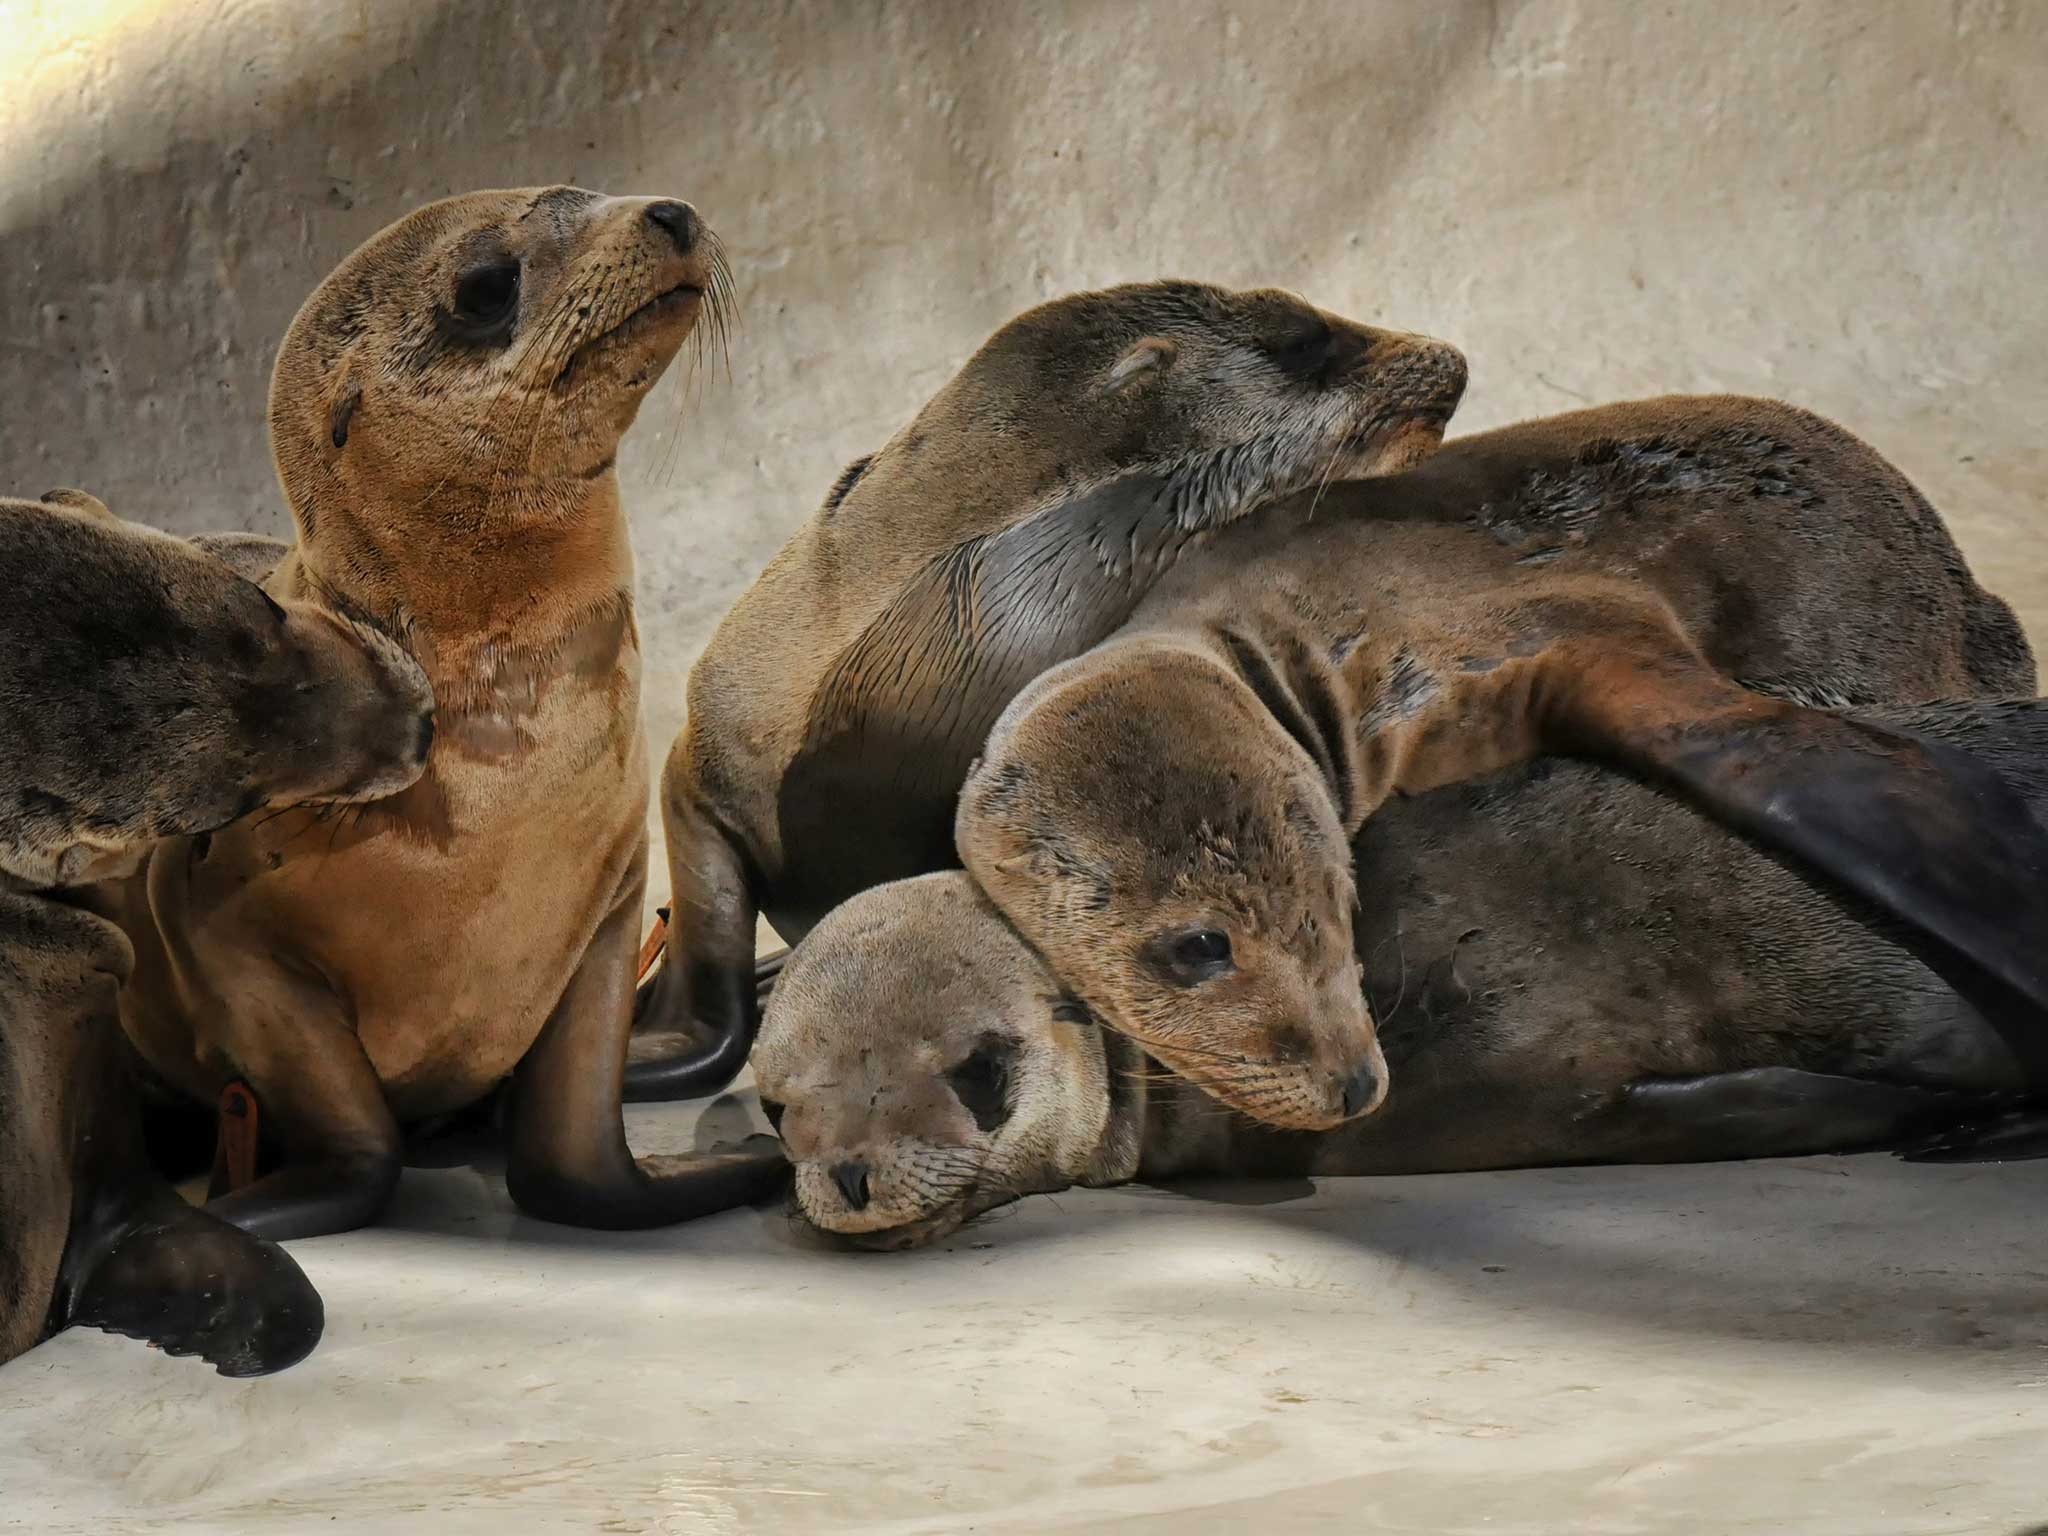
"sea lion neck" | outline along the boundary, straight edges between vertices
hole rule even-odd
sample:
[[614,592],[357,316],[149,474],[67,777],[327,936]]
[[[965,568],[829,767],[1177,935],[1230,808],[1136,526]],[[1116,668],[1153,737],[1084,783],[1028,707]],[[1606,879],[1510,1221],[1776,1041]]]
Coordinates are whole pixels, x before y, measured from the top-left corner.
[[298,547],[299,566],[319,594],[344,610],[367,615],[405,638],[442,697],[508,647],[552,651],[599,606],[632,608],[632,552],[615,471],[595,477],[530,482],[515,495],[489,494],[470,487],[450,487],[436,493],[428,510],[383,506],[327,507]]

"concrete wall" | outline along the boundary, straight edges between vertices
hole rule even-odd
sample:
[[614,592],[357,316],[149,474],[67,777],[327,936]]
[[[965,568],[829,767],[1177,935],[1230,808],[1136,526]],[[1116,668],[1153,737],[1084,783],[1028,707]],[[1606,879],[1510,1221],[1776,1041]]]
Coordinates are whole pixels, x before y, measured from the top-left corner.
[[414,204],[455,190],[556,180],[691,198],[730,245],[744,309],[730,370],[658,391],[621,460],[640,553],[650,724],[661,746],[679,724],[682,675],[718,615],[851,457],[877,444],[1006,316],[1054,292],[1167,273],[1291,287],[1334,309],[1454,338],[1474,360],[1467,427],[1654,390],[1733,389],[1786,395],[1842,419],[1897,459],[1948,514],[1986,580],[2019,601],[2039,643],[2047,642],[2048,340],[2048,7],[2037,0],[1238,0],[933,0],[181,0],[0,1],[0,213],[4,487],[83,484],[128,514],[176,527],[285,528],[265,446],[262,405],[275,344],[301,298],[348,248]]

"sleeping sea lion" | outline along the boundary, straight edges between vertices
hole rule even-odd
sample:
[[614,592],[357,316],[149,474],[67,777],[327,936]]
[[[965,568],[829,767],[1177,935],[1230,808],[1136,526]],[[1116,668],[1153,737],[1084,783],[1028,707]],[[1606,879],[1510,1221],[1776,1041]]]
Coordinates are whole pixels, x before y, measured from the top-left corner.
[[319,286],[296,317],[280,350],[270,396],[271,440],[299,538],[264,581],[272,595],[316,602],[399,637],[421,661],[439,700],[440,731],[424,778],[339,820],[292,813],[157,850],[149,864],[135,984],[124,995],[124,1027],[161,1078],[209,1106],[237,1078],[253,1088],[282,1164],[211,1207],[236,1224],[273,1237],[338,1231],[374,1220],[399,1178],[402,1125],[459,1110],[514,1076],[508,1119],[510,1193],[527,1213],[584,1226],[642,1226],[691,1215],[710,1186],[728,1203],[760,1182],[759,1158],[695,1163],[688,1183],[632,1159],[622,1130],[619,1081],[629,1030],[645,860],[645,767],[632,561],[613,457],[643,398],[705,315],[717,326],[726,271],[714,239],[687,203],[556,188],[468,193],[423,207],[372,237]]
[[84,492],[61,491],[40,504],[0,499],[0,562],[12,585],[0,622],[0,1362],[69,1324],[106,1328],[210,1361],[225,1375],[261,1375],[301,1360],[323,1331],[321,1299],[284,1251],[189,1206],[146,1164],[137,1103],[119,1032],[116,995],[134,960],[128,939],[97,907],[109,892],[84,887],[131,871],[158,837],[204,838],[265,807],[304,804],[334,808],[401,790],[420,775],[433,733],[433,700],[420,670],[392,643],[315,607],[275,599],[190,543],[122,522]]
[[[1355,887],[1349,842],[1388,797],[1482,776],[1539,753],[1583,754],[1652,780],[1889,911],[2037,1074],[2048,1074],[2048,837],[1996,774],[1944,745],[1832,712],[1833,708],[1930,697],[2031,695],[2033,663],[2011,610],[1977,586],[1935,513],[1898,472],[1841,428],[1783,404],[1723,397],[1674,397],[1582,411],[1461,439],[1399,478],[1353,482],[1264,511],[1256,528],[1226,527],[1160,579],[1112,639],[1040,676],[1010,702],[961,794],[956,832],[964,867],[1029,944],[1103,1022],[1227,1102],[1274,1125],[1319,1129],[1373,1109],[1385,1085],[1352,931],[1381,893]],[[973,712],[979,653],[1009,639],[957,624],[926,642],[921,680],[952,709]],[[1012,587],[1005,602],[1028,616],[1033,597]]]
[[[1226,1111],[1091,1017],[961,872],[925,876],[862,893],[828,916],[792,954],[771,996],[752,1061],[763,1100],[795,1163],[797,1204],[810,1223],[880,1249],[926,1244],[994,1206],[1038,1190],[1209,1175],[1395,1174],[1573,1163],[1686,1161],[1850,1151],[1913,1141],[2029,1087],[2028,1075],[1985,1018],[1901,945],[1884,915],[1821,884],[1679,801],[1592,763],[1549,760],[1389,804],[1362,826],[1352,849],[1366,904],[1355,943],[1392,1071],[1393,1093],[1378,1114],[1317,1132],[1278,1130]],[[2048,702],[1943,705],[1862,717],[1976,754],[2001,773],[2039,818],[2048,815]]]
[[[1107,636],[1154,581],[1214,532],[1301,488],[1399,469],[1432,452],[1465,386],[1465,361],[1447,344],[1357,325],[1274,291],[1233,292],[1190,282],[1155,282],[1062,297],[1004,325],[904,429],[842,475],[823,504],[724,619],[690,676],[688,722],[667,760],[661,795],[675,909],[672,952],[642,994],[630,1095],[658,1099],[714,1090],[740,1070],[754,1031],[756,914],[792,940],[843,898],[873,883],[952,864],[952,801],[980,739],[1011,694],[1042,668]],[[956,629],[993,640],[975,652],[972,686],[952,690],[927,673]]]

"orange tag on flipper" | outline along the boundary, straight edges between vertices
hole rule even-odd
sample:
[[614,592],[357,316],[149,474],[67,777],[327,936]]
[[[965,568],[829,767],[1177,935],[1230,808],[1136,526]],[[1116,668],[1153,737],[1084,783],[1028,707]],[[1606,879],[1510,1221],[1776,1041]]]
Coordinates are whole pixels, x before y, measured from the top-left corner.
[[658,908],[656,922],[651,929],[640,952],[635,982],[644,981],[665,949],[668,929],[669,908]]
[[253,1092],[245,1082],[236,1080],[223,1087],[218,1104],[216,1150],[208,1197],[216,1198],[252,1184],[256,1180],[260,1134],[258,1105]]

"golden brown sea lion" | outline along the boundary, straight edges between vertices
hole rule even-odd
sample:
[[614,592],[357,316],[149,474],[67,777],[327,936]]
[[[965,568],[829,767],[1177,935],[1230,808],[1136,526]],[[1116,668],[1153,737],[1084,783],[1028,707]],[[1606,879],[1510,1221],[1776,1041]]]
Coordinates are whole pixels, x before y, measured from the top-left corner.
[[278,602],[193,545],[120,521],[83,492],[55,492],[47,505],[0,499],[0,564],[9,574],[9,601],[0,614],[0,1362],[69,1324],[107,1328],[209,1360],[225,1375],[257,1375],[293,1364],[316,1344],[324,1321],[319,1296],[283,1251],[186,1204],[147,1166],[115,997],[134,960],[123,931],[95,909],[110,893],[80,887],[131,871],[157,837],[204,838],[264,807],[314,802],[335,806],[404,788],[422,771],[432,734],[432,699],[419,669],[392,643],[297,602]]
[[[1851,1151],[1917,1141],[2034,1085],[1985,1019],[1899,943],[1868,904],[1846,900],[1682,803],[1594,764],[1546,761],[1390,804],[1364,823],[1352,850],[1360,886],[1372,892],[1355,943],[1392,1069],[1393,1092],[1381,1112],[1323,1132],[1282,1132],[1230,1112],[1101,1028],[959,871],[894,883],[858,895],[819,923],[789,959],[768,1004],[753,1063],[761,1094],[795,1164],[798,1207],[807,1221],[871,1247],[902,1249],[941,1238],[977,1214],[1034,1191],[1213,1175],[1398,1174],[1573,1163],[1687,1161]],[[2010,782],[2038,818],[2048,814],[2048,702],[1944,705],[1866,717],[1976,754]]]
[[300,539],[265,582],[272,594],[320,603],[403,638],[434,683],[441,728],[426,775],[408,791],[334,819],[292,814],[234,828],[202,848],[172,843],[153,856],[124,1025],[157,1074],[208,1105],[233,1078],[252,1085],[283,1164],[212,1207],[229,1220],[272,1236],[336,1231],[375,1219],[399,1176],[400,1126],[475,1102],[512,1074],[508,1183],[523,1210],[578,1225],[629,1226],[672,1220],[700,1209],[706,1182],[730,1201],[759,1176],[747,1158],[699,1166],[682,1184],[630,1157],[618,1110],[644,880],[646,779],[631,557],[613,458],[643,398],[722,290],[718,247],[688,204],[556,188],[471,193],[423,207],[372,238],[320,285],[293,322],[277,361],[270,402],[273,448]]
[[[1459,440],[1400,478],[1350,483],[1263,513],[1257,530],[1225,529],[1161,580],[1111,640],[1041,676],[1011,702],[962,792],[956,835],[966,868],[1021,934],[1102,1021],[1237,1107],[1274,1124],[1319,1129],[1374,1106],[1379,1062],[1351,941],[1358,907],[1348,842],[1386,798],[1488,774],[1543,751],[1594,756],[1677,790],[1703,809],[1872,900],[1909,926],[1935,966],[1984,1008],[2033,1068],[2048,1070],[2048,840],[1994,773],[1948,749],[1813,706],[2033,692],[2033,665],[2011,611],[1977,586],[1934,512],[1894,468],[1840,428],[1785,405],[1724,397],[1676,397],[1578,412]],[[971,672],[987,635],[958,633],[951,662],[928,667],[938,696]]]
[[[756,913],[792,940],[840,900],[869,884],[952,863],[951,802],[982,735],[1011,694],[1042,668],[1105,637],[1163,574],[1211,535],[1295,490],[1400,468],[1433,450],[1465,384],[1464,359],[1443,343],[1359,326],[1281,294],[1158,281],[1058,299],[1009,322],[887,445],[854,464],[721,624],[690,678],[688,723],[669,756],[661,791],[676,914],[669,957],[642,993],[632,1095],[669,1098],[718,1087],[741,1068],[754,1027]],[[955,628],[990,635],[967,687],[926,673]],[[708,1050],[683,1054],[684,1042],[709,1034]]]

